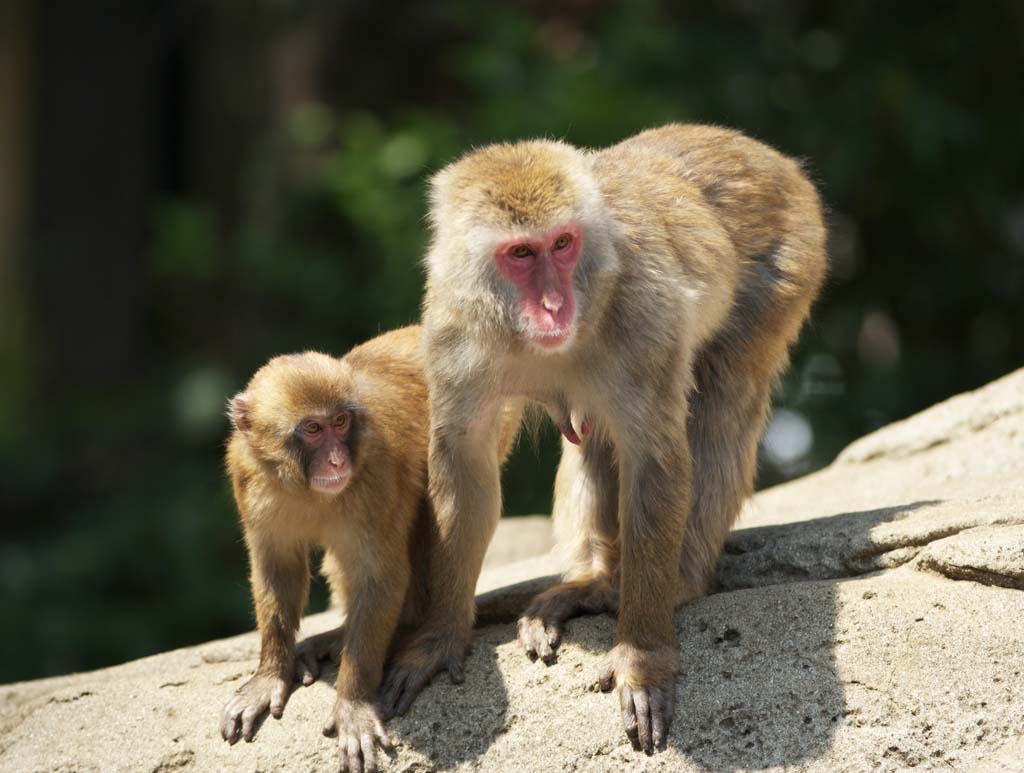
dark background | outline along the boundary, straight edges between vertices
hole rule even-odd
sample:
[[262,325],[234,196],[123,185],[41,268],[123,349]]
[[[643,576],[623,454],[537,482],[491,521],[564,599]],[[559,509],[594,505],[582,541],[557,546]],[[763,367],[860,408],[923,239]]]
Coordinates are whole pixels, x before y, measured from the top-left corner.
[[[0,5],[0,496],[4,532],[0,549],[0,682],[90,668],[250,628],[245,554],[221,466],[225,401],[269,355],[311,347],[339,353],[378,332],[416,319],[421,290],[425,177],[474,144],[540,135],[600,146],[670,119],[734,125],[806,161],[830,209],[832,276],[777,395],[778,414],[761,457],[762,486],[817,468],[863,433],[1008,372],[1024,362],[1024,112],[1020,103],[1024,55],[1024,4],[1017,2],[647,2],[487,3],[236,1],[212,2],[4,0]],[[547,512],[557,447],[550,434],[519,452],[507,474],[507,512]]]

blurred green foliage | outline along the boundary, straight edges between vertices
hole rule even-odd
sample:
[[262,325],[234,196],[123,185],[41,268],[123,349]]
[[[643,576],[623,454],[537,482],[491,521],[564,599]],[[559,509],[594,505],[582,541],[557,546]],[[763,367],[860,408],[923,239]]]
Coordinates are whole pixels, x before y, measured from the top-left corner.
[[[246,629],[251,625],[245,558],[221,464],[225,401],[263,361],[276,353],[311,348],[341,353],[362,339],[416,319],[421,292],[426,177],[466,149],[486,142],[544,135],[584,145],[607,145],[648,126],[675,120],[734,125],[806,161],[830,209],[832,276],[776,397],[785,412],[762,461],[762,485],[826,465],[849,440],[1019,366],[1024,358],[1024,193],[1024,113],[1019,107],[1024,15],[1018,3],[724,2],[696,4],[642,2],[357,4],[342,13],[328,4],[264,0],[260,5],[225,3],[216,13],[174,28],[186,55],[206,23],[256,36],[256,59],[271,68],[293,30],[320,29],[321,52],[307,97],[277,107],[249,98],[259,128],[243,138],[233,160],[212,170],[220,185],[172,184],[148,208],[147,247],[128,270],[134,281],[130,294],[83,287],[100,321],[66,316],[57,330],[25,323],[15,359],[5,358],[0,495],[6,526],[0,553],[0,614],[10,627],[0,650],[0,681],[98,666]],[[506,475],[506,511],[547,511],[557,453],[554,433],[518,452]],[[24,307],[36,322],[63,310],[48,304],[48,290],[70,280],[30,269]],[[86,359],[105,337],[128,341],[109,366],[77,369],[61,365],[76,352]],[[49,265],[48,236],[28,245],[29,265]],[[130,338],[102,316],[133,308]],[[77,244],[102,278],[105,257]],[[242,80],[217,92],[226,101],[246,93]],[[204,79],[199,56],[184,69]]]

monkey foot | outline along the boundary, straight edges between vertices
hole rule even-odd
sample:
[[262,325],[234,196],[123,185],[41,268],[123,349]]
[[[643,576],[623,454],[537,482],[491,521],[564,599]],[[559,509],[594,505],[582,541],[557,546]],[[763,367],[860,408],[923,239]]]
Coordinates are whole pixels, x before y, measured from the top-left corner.
[[340,626],[334,629],[306,638],[297,645],[295,656],[295,680],[306,686],[311,685],[319,676],[323,662],[338,663],[343,642],[344,626]]
[[392,743],[386,732],[374,706],[369,702],[338,697],[331,716],[323,728],[324,735],[337,738],[341,759],[340,770],[344,773],[371,773],[377,771],[376,750],[378,746],[386,751],[392,749]]
[[616,610],[615,595],[608,579],[597,579],[575,580],[559,584],[538,595],[531,603],[518,622],[519,638],[528,656],[533,660],[540,658],[546,665],[556,661],[556,650],[560,643],[565,623],[570,618],[584,614],[595,614]]
[[403,647],[389,667],[380,690],[380,704],[383,718],[387,720],[396,715],[404,715],[417,695],[427,686],[435,675],[443,670],[447,670],[453,683],[458,684],[464,680],[463,665],[468,645],[450,633],[427,630],[420,633]]
[[252,741],[256,731],[268,709],[275,718],[280,718],[290,690],[289,682],[275,675],[257,674],[239,688],[223,709],[221,723],[221,734],[224,740],[233,745],[241,738]]
[[652,650],[645,650],[619,643],[611,651],[609,664],[599,677],[597,687],[606,692],[617,686],[625,731],[634,749],[643,751],[650,756],[656,749],[665,749],[669,730],[674,717],[678,652],[675,646]]

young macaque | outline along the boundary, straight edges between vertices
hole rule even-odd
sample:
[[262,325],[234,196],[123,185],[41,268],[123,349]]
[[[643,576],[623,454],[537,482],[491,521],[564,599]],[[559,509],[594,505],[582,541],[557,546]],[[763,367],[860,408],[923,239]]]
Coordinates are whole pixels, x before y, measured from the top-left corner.
[[457,681],[472,630],[474,585],[499,514],[500,480],[492,449],[504,400],[524,397],[543,403],[565,437],[553,508],[557,528],[575,559],[565,581],[537,597],[520,622],[520,638],[529,656],[552,663],[566,619],[581,612],[618,611],[616,639],[601,685],[617,685],[626,733],[635,748],[650,752],[665,745],[674,710],[678,649],[673,624],[673,608],[705,592],[725,538],[754,479],[756,450],[770,406],[770,394],[826,273],[825,232],[818,195],[796,162],[735,131],[707,126],[669,124],[600,151],[584,151],[554,140],[484,146],[444,169],[432,180],[431,242],[423,320],[431,413],[429,490],[439,531],[439,558],[431,564],[431,609],[419,631],[397,655],[381,690],[384,714],[403,713],[432,675],[445,668]]
[[[253,738],[257,724],[267,710],[279,719],[296,673],[308,684],[316,676],[318,654],[340,651],[336,702],[323,732],[337,735],[344,770],[375,770],[377,746],[390,746],[374,704],[383,666],[399,626],[419,624],[425,605],[427,564],[433,547],[432,519],[425,494],[429,417],[419,327],[409,327],[383,335],[356,348],[340,360],[315,352],[276,357],[256,373],[244,391],[231,400],[230,415],[234,428],[227,452],[227,464],[249,554],[252,591],[261,643],[260,663],[254,676],[235,693],[222,712],[221,733],[229,743]],[[296,669],[295,636],[308,597],[310,548],[319,545],[326,550],[322,569],[346,615],[343,628],[313,638]],[[509,411],[502,441],[502,455],[509,449],[518,425],[518,416]]]

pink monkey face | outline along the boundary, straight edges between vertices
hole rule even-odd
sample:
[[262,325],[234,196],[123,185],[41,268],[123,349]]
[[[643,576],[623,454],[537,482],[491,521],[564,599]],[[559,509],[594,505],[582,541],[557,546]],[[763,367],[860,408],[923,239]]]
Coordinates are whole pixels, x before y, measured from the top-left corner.
[[524,323],[525,333],[531,341],[546,348],[557,348],[572,335],[576,307],[572,281],[572,277],[582,246],[582,231],[576,223],[570,222],[542,232],[531,233],[504,241],[495,250],[494,259],[501,274],[515,285],[518,291],[520,316]]

